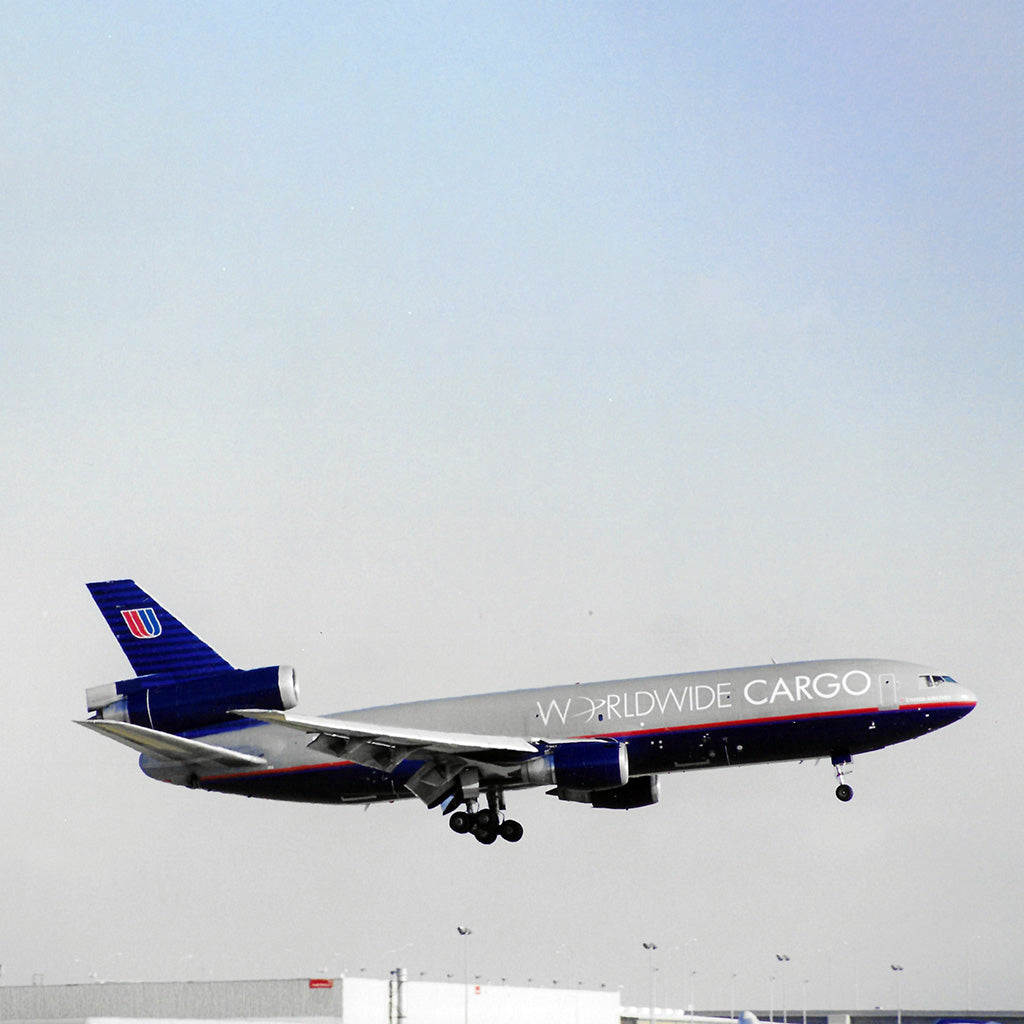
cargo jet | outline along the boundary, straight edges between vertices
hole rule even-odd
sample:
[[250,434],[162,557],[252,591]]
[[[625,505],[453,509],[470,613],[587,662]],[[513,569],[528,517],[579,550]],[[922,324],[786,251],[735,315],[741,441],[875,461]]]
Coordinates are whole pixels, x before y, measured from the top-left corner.
[[87,689],[88,719],[79,723],[141,752],[140,767],[151,778],[193,788],[274,799],[326,803],[367,803],[416,796],[429,808],[441,808],[454,832],[472,834],[481,844],[520,840],[524,828],[505,814],[505,792],[542,785],[555,797],[601,808],[630,809],[657,803],[659,774],[707,768],[828,757],[835,769],[838,799],[850,801],[853,791],[845,780],[853,756],[926,734],[966,716],[975,706],[975,696],[948,675],[921,665],[874,659],[814,661],[570,685],[404,703],[316,717],[291,714],[299,699],[294,669],[286,666],[237,670],[130,580],[87,584],[91,594],[134,670],[135,677]]

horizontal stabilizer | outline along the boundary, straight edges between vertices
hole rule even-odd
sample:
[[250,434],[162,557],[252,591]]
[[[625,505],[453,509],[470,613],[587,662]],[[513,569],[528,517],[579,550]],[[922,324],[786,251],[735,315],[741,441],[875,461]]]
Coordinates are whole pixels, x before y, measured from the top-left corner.
[[267,762],[261,757],[240,752],[125,722],[90,719],[80,720],[79,724],[105,735],[144,754],[153,756],[182,765],[198,767],[213,765],[228,768],[249,768],[265,766]]
[[413,729],[390,725],[383,725],[332,717],[294,716],[279,710],[235,710],[235,714],[269,723],[282,725],[312,734],[328,735],[346,739],[360,738],[383,745],[412,748],[436,754],[481,755],[497,756],[517,760],[538,755],[538,746],[523,737],[486,735]]

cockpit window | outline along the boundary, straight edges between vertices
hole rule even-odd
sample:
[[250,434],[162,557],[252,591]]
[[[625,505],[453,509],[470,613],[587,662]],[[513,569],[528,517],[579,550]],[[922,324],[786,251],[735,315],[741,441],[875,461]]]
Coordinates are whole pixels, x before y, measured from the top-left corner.
[[952,677],[947,675],[924,675],[920,677],[925,683],[925,685],[931,687],[940,685],[944,683],[951,683],[955,684],[956,680]]

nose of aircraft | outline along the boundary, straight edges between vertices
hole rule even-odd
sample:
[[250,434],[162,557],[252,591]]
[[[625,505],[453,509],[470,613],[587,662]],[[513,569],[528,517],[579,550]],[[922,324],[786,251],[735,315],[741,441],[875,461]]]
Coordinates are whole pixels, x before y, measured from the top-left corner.
[[977,703],[977,699],[974,693],[967,688],[957,684],[957,695],[958,703],[963,704],[965,714],[974,709]]
[[936,714],[941,714],[944,719],[951,722],[962,718],[975,708],[977,701],[975,694],[968,688],[960,684],[951,676],[933,673],[921,675],[924,702]]
[[976,707],[977,699],[974,693],[966,687],[958,683],[950,683],[952,684],[939,688],[936,694],[936,699],[945,705],[953,714],[955,720],[965,716]]

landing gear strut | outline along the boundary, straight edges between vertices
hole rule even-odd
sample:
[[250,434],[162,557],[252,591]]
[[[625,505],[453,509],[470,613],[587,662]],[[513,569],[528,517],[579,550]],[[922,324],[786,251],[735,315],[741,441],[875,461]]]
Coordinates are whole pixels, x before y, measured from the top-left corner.
[[835,792],[836,797],[842,802],[849,802],[853,796],[853,788],[844,782],[844,773],[852,772],[852,757],[847,751],[834,752],[831,758],[838,783]]
[[466,800],[467,810],[455,810],[449,817],[449,827],[458,834],[473,834],[480,844],[488,845],[493,844],[499,836],[509,842],[517,842],[522,838],[524,830],[520,822],[504,817],[504,804],[503,795],[500,790],[490,790],[487,795],[488,807],[477,810],[475,800]]

